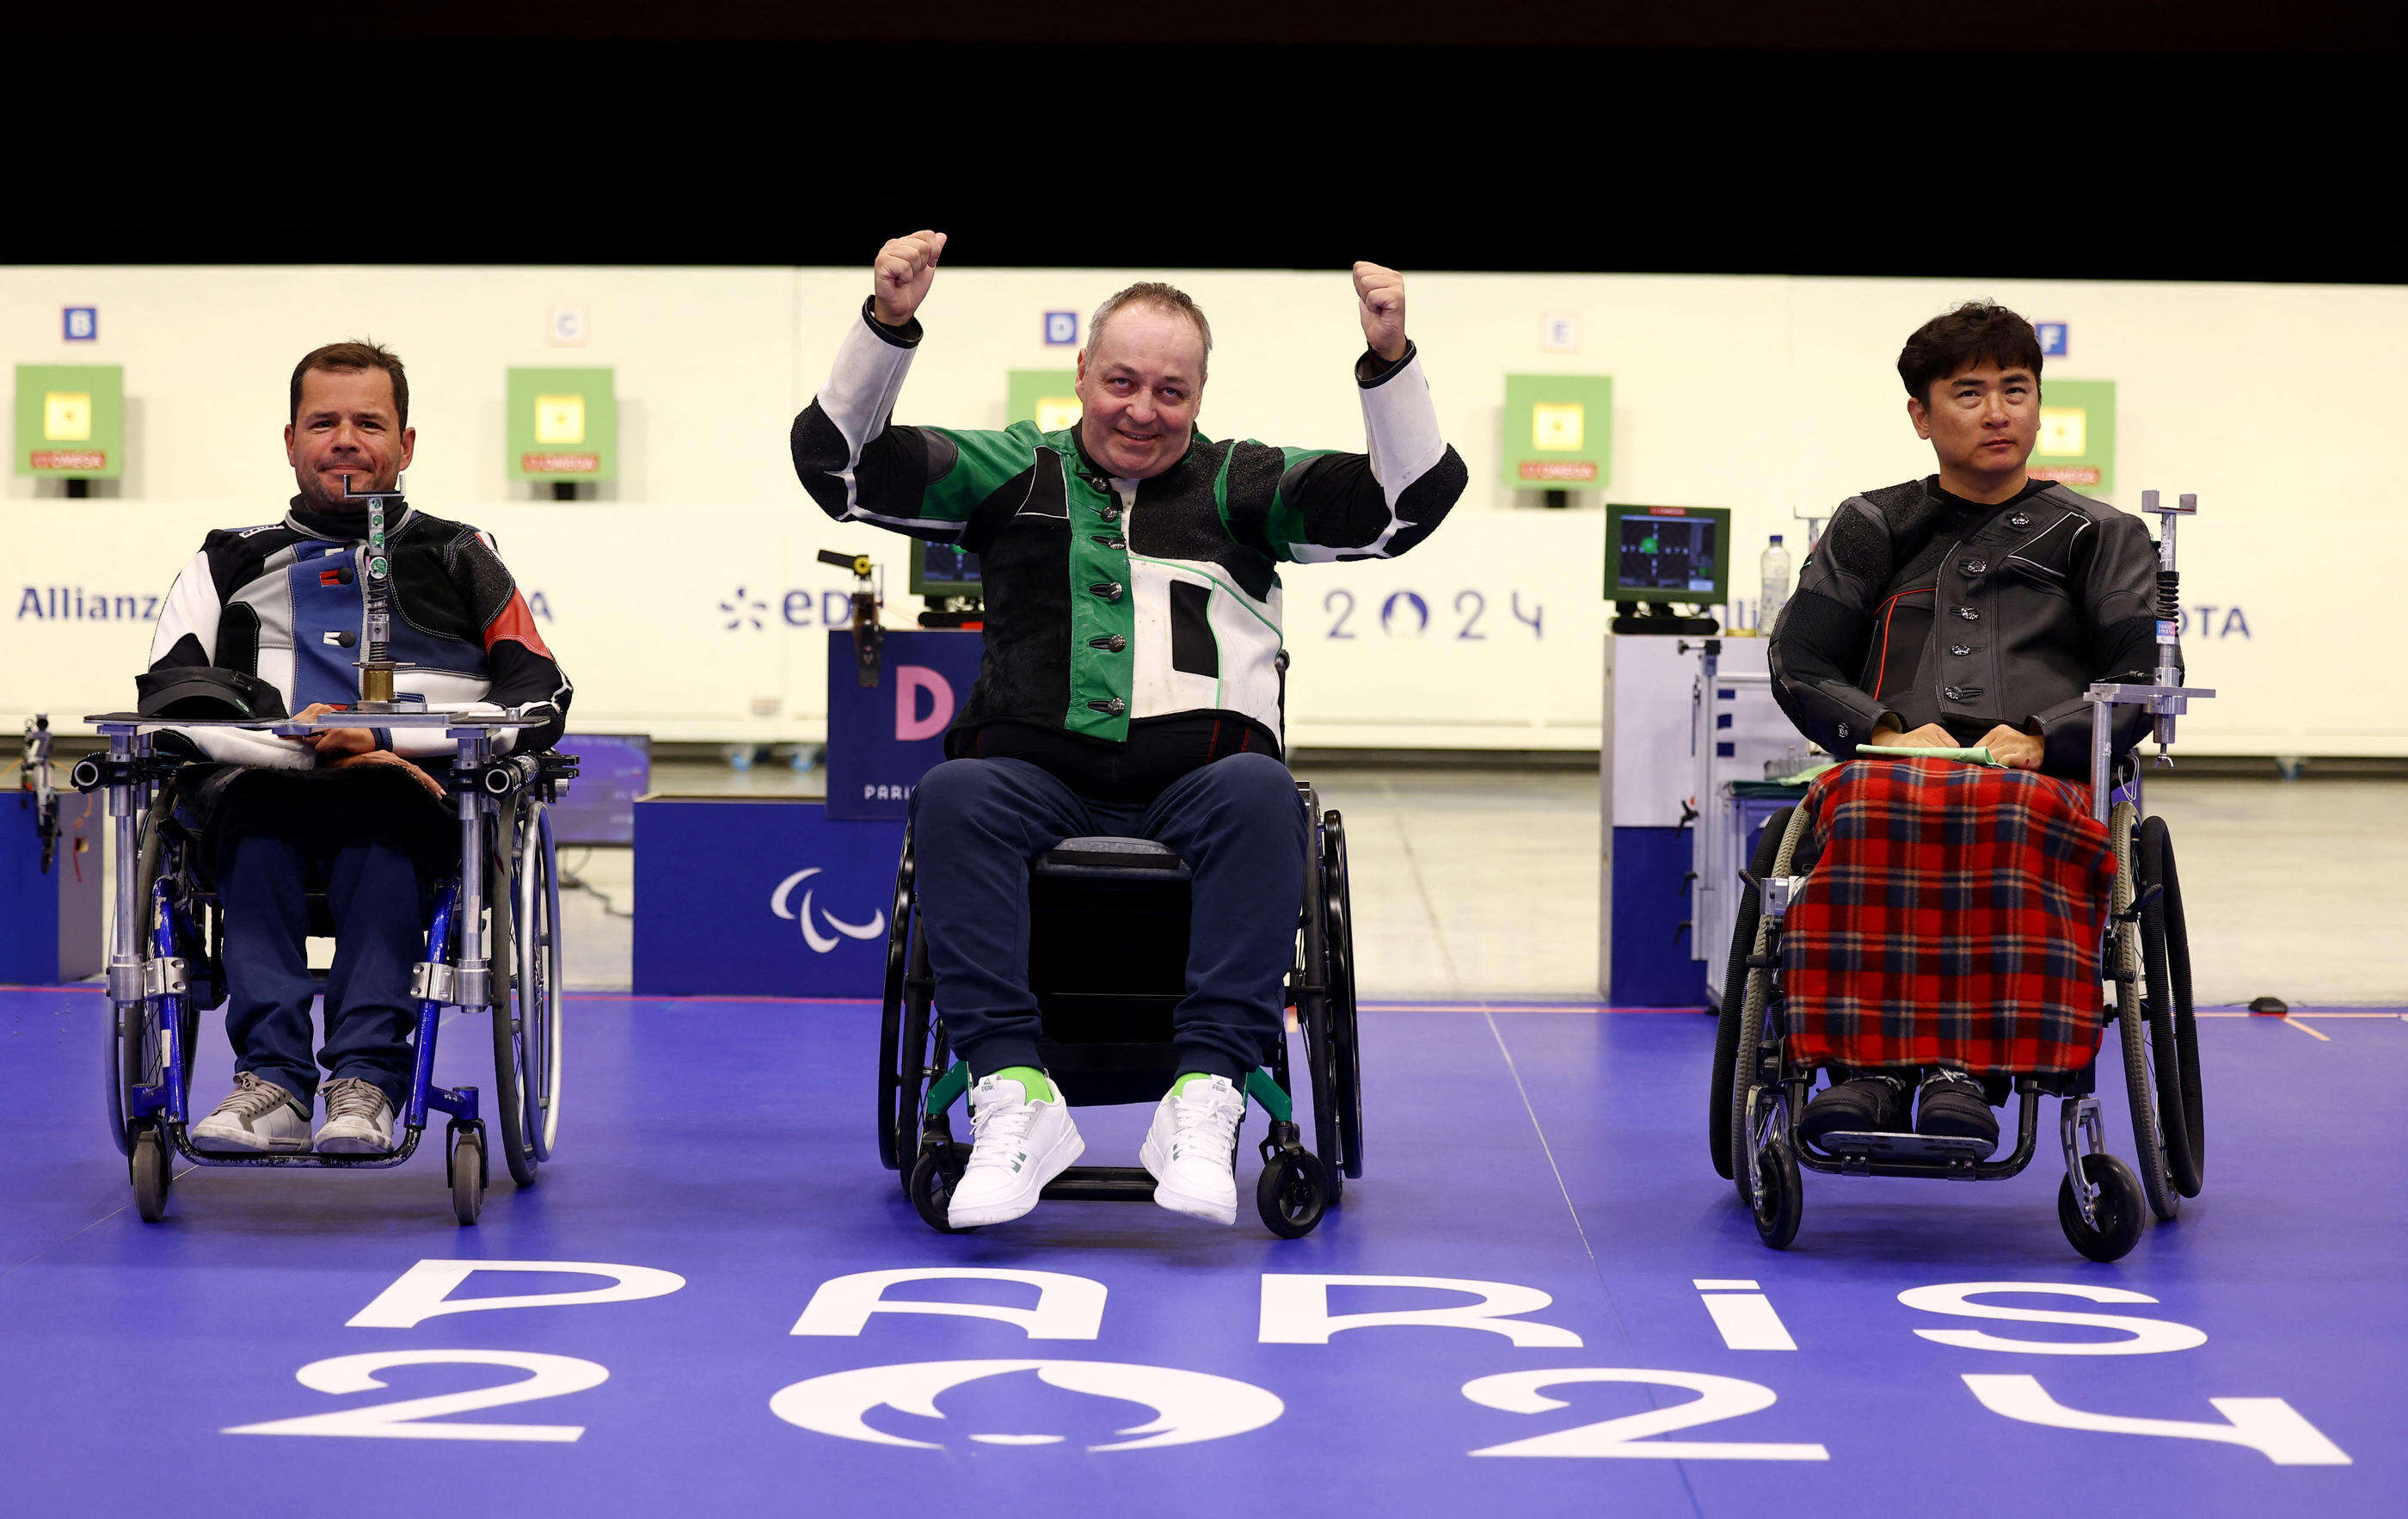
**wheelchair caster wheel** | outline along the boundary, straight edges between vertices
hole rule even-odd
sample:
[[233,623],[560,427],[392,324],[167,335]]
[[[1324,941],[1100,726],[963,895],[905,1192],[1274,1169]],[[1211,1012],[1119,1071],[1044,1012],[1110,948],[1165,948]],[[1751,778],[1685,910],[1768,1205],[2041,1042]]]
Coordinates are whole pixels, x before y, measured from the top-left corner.
[[487,1184],[482,1136],[474,1129],[455,1132],[450,1154],[450,1182],[456,1220],[464,1226],[477,1224],[483,1204]]
[[2086,1177],[2100,1189],[2092,1207],[2098,1224],[2095,1229],[2084,1221],[2070,1175],[2061,1182],[2057,1203],[2060,1222],[2067,1238],[2082,1254],[2105,1264],[2120,1259],[2136,1245],[2149,1214],[2148,1206],[2136,1175],[2116,1157],[2103,1154],[2086,1154],[2082,1161]]
[[943,1233],[974,1233],[974,1227],[958,1228],[949,1223],[948,1211],[951,1196],[964,1170],[962,1162],[954,1156],[951,1146],[922,1149],[915,1158],[909,1173],[907,1190],[914,1210],[930,1227]]
[[171,1185],[171,1156],[157,1128],[145,1126],[136,1136],[128,1164],[138,1215],[144,1222],[159,1222],[164,1216]]
[[1261,1173],[1255,1190],[1259,1216],[1273,1234],[1285,1239],[1297,1239],[1312,1231],[1321,1221],[1331,1199],[1330,1178],[1322,1161],[1311,1153],[1300,1150],[1282,1153],[1268,1160]]
[[1776,1137],[1756,1153],[1756,1162],[1758,1184],[1751,1200],[1751,1215],[1763,1244],[1773,1249],[1785,1249],[1795,1240],[1802,1216],[1802,1188],[1799,1165],[1787,1139]]

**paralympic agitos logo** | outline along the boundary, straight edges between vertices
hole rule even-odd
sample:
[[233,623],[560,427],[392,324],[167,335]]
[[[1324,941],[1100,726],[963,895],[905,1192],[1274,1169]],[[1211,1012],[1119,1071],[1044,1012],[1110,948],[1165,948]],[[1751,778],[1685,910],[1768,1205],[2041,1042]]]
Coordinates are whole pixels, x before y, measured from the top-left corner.
[[[814,867],[796,871],[781,881],[770,898],[770,910],[776,917],[796,922],[807,943],[815,953],[827,953],[838,948],[843,939],[870,940],[882,937],[886,931],[886,916],[882,909],[866,924],[846,923],[823,908],[815,908],[811,887],[803,890],[799,906],[791,901],[796,887],[823,873],[823,867]],[[824,918],[832,934],[821,928],[814,918]]]

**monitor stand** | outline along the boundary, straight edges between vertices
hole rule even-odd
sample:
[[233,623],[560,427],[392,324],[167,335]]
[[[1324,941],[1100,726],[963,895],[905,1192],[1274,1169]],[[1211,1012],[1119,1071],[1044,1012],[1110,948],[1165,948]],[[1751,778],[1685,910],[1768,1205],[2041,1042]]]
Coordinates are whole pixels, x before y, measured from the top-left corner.
[[1617,601],[1609,631],[1616,635],[1667,636],[1681,635],[1713,635],[1720,631],[1716,619],[1707,615],[1681,615],[1668,604]]

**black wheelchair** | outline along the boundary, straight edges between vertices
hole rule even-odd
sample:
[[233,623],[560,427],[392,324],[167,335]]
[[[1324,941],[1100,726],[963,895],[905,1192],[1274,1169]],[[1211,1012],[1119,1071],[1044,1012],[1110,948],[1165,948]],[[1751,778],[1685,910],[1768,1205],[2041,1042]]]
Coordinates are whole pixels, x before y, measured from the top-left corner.
[[[1043,1064],[1076,1106],[1155,1103],[1177,1076],[1170,1017],[1183,992],[1189,925],[1189,871],[1171,850],[1148,840],[1101,837],[1068,838],[1032,865],[1029,970],[1042,1022],[1039,1046]],[[1305,1236],[1340,1201],[1344,1179],[1362,1176],[1362,1102],[1345,839],[1340,812],[1320,810],[1312,789],[1299,782],[1312,841],[1287,994],[1310,1085],[1314,1149],[1306,1149],[1293,1106],[1288,1038],[1276,1041],[1268,1067],[1249,1073],[1244,1091],[1269,1118],[1255,1198],[1264,1224],[1283,1239]],[[902,1174],[904,1192],[930,1227],[951,1233],[947,1206],[970,1150],[953,1137],[948,1111],[968,1088],[968,1068],[950,1053],[917,906],[914,843],[907,829],[896,878],[882,1007],[878,1134],[881,1162]],[[1073,1166],[1043,1189],[1045,1199],[1150,1200],[1155,1182],[1141,1167]]]
[[2162,509],[2150,491],[2143,508],[2163,518],[2158,606],[2160,665],[2154,685],[2098,683],[2086,692],[2093,711],[2092,810],[2106,824],[2116,863],[2111,911],[2098,962],[2113,992],[2103,1016],[2116,1025],[2140,1173],[2107,1152],[2096,1083],[2096,1061],[2067,1073],[1982,1072],[1992,1102],[2017,1097],[2014,1147],[2003,1160],[1985,1139],[1885,1132],[1842,1132],[1807,1141],[1798,1125],[1819,1074],[1784,1053],[1782,926],[1788,906],[1809,877],[1791,871],[1807,823],[1799,808],[1785,809],[1767,824],[1750,865],[1729,953],[1709,1097],[1709,1149],[1718,1175],[1733,1181],[1764,1244],[1781,1250],[1794,1241],[1802,1215],[1801,1168],[1840,1175],[1995,1180],[2019,1175],[2036,1152],[2041,1096],[2057,1096],[2066,1175],[2059,1188],[2057,1216],[2069,1241],[2087,1258],[2109,1263],[2135,1247],[2150,1216],[2168,1221],[2202,1190],[2205,1155],[2203,1105],[2186,930],[2172,844],[2162,818],[2143,815],[2139,756],[2112,753],[2112,708],[2138,704],[2153,713],[2161,759],[2188,700],[2215,695],[2179,682],[2172,518],[2195,510],[2194,496]]
[[[497,753],[498,734],[539,726],[550,718],[487,708],[466,712],[380,712],[380,726],[441,728],[457,745],[446,789],[459,825],[462,863],[434,891],[424,959],[414,967],[412,993],[419,1001],[412,1079],[395,1147],[386,1154],[229,1153],[194,1148],[188,1134],[193,1058],[200,1014],[224,1000],[220,908],[197,865],[197,842],[175,817],[180,757],[156,752],[152,734],[163,727],[245,726],[293,735],[360,722],[339,711],[313,720],[152,719],[121,712],[90,718],[109,747],[78,764],[73,780],[79,791],[107,791],[113,848],[107,1062],[108,1117],[113,1140],[127,1157],[138,1214],[151,1223],[165,1216],[177,1155],[195,1166],[380,1169],[403,1165],[414,1153],[432,1109],[448,1114],[446,1179],[459,1224],[477,1222],[489,1182],[488,1143],[477,1089],[437,1087],[432,1071],[438,1025],[445,1007],[490,1010],[496,1078],[493,1102],[504,1163],[517,1186],[533,1186],[557,1139],[562,1073],[562,951],[557,866],[548,809],[578,769],[574,755]],[[312,933],[332,934],[322,899],[312,895]]]

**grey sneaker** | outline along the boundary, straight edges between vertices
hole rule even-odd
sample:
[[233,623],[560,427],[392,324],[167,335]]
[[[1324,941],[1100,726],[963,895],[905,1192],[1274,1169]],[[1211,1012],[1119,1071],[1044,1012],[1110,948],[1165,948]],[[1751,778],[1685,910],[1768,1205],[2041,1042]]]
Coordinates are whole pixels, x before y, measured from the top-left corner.
[[208,1115],[192,1127],[192,1138],[195,1147],[215,1151],[302,1151],[308,1146],[308,1111],[293,1093],[249,1071],[237,1072],[235,1088]]
[[349,1078],[331,1081],[321,1090],[328,1121],[316,1133],[315,1149],[322,1153],[355,1154],[380,1154],[392,1151],[394,1111],[383,1092],[366,1080]]

